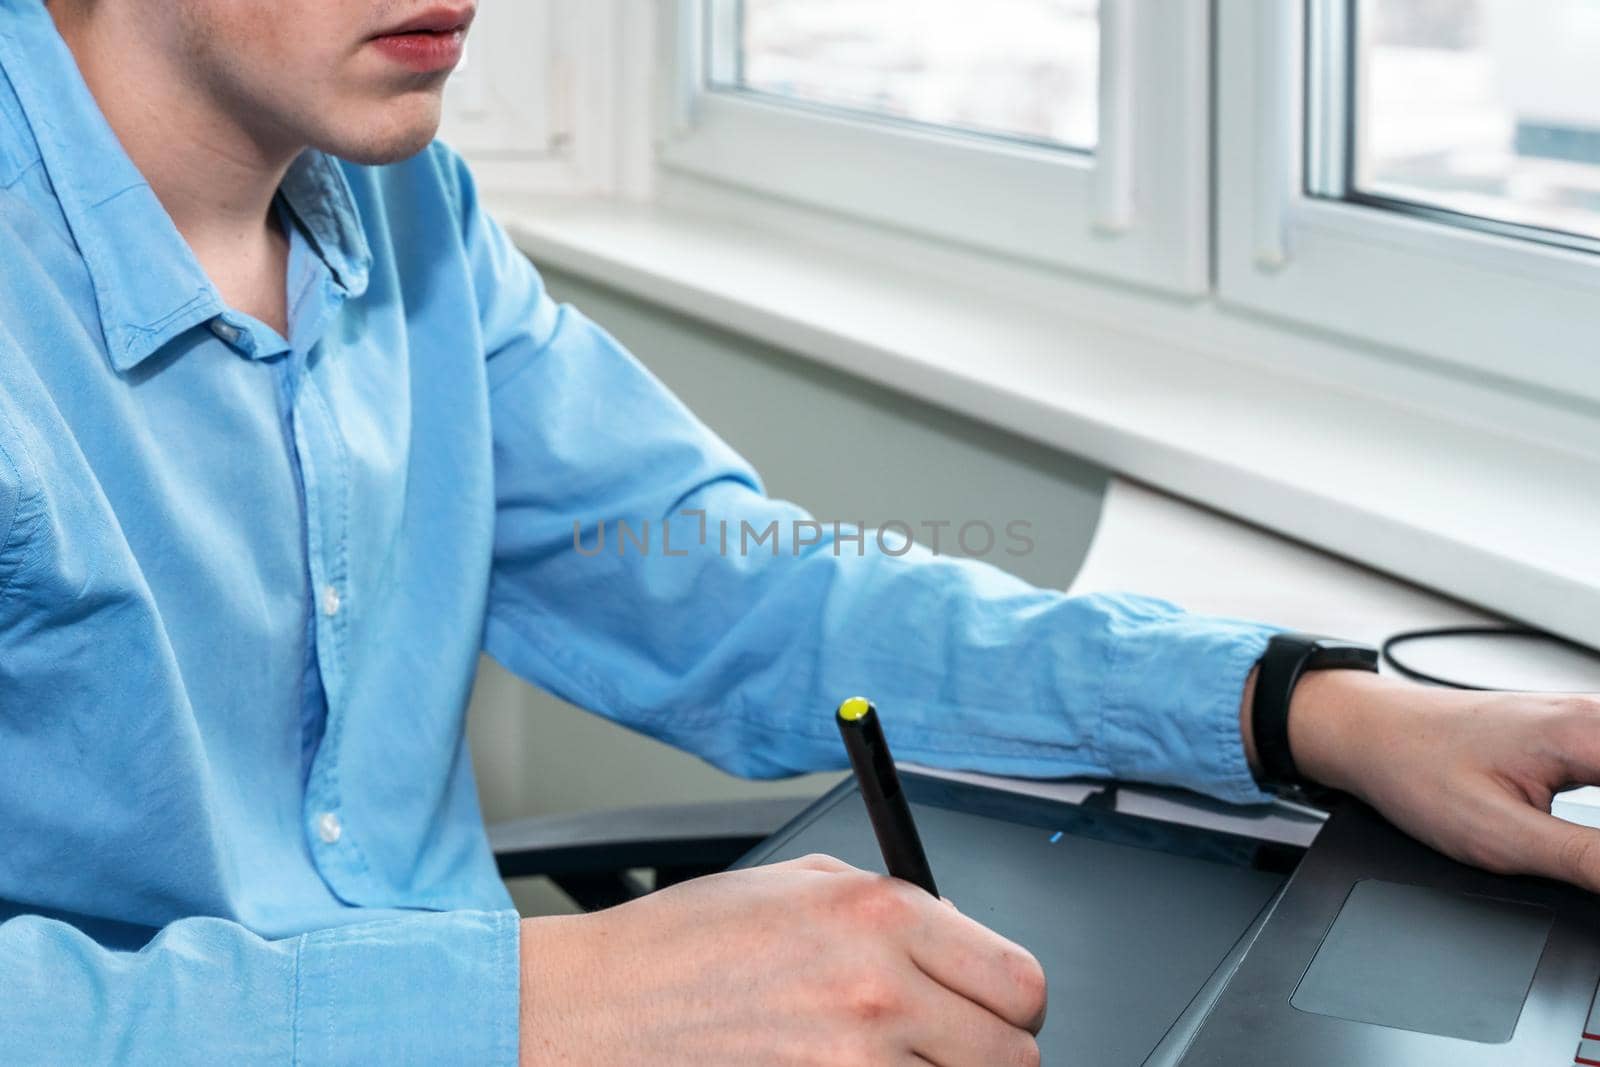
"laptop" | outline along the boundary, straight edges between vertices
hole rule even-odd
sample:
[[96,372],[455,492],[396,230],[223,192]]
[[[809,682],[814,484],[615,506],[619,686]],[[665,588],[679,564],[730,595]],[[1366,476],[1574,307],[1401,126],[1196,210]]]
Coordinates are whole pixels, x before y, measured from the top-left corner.
[[1406,836],[1365,806],[1351,802],[1337,810],[1314,842],[1180,1060],[1184,1067],[1403,1065],[1417,1067],[1600,1065],[1600,1015],[1593,1000],[1600,977],[1600,897],[1546,880],[1497,876],[1457,863]]
[[[1336,812],[1308,851],[1215,830],[1148,819],[1092,803],[1074,804],[901,771],[940,890],[968,914],[1035,952],[1050,982],[1050,1008],[1039,1042],[1044,1063],[1123,1067],[1282,1067],[1545,1065],[1600,1065],[1600,1008],[1594,1004],[1600,966],[1600,901],[1576,889],[1537,879],[1499,877],[1455,863],[1399,832],[1364,806],[1352,803]],[[735,865],[750,866],[822,851],[870,871],[884,868],[854,780],[844,781]]]

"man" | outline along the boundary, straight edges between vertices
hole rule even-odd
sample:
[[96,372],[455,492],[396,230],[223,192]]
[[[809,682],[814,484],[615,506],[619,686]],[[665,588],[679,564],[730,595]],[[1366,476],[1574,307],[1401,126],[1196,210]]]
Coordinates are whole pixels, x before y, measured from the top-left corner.
[[[1241,802],[1262,796],[1249,765],[1252,672],[1270,631],[1134,597],[1064,598],[971,562],[823,544],[740,556],[696,535],[702,522],[787,526],[803,512],[763,496],[753,473],[599,328],[553,301],[481,207],[462,163],[432,141],[442,85],[471,19],[470,0],[52,0],[0,0],[0,844],[0,1061],[17,1062],[905,1063],[992,1064],[1036,1062],[1044,980],[1028,953],[914,889],[819,858],[701,879],[597,915],[517,921],[485,847],[461,716],[480,647],[536,683],[741,774],[773,776],[841,764],[828,707],[857,688],[883,695],[902,757],[1024,775],[1107,774],[1184,784]],[[1306,775],[1363,796],[1422,838],[1465,860],[1600,886],[1600,838],[1547,815],[1553,788],[1600,777],[1600,709],[1593,700],[1417,691],[1353,671],[1322,671],[1294,689],[1289,740]],[[614,519],[672,524],[673,551],[579,553],[572,534]]]

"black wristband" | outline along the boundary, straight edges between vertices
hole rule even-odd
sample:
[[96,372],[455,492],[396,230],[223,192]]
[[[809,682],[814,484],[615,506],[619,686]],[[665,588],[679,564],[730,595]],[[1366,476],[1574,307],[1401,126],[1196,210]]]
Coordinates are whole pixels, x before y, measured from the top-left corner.
[[1302,674],[1308,670],[1331,669],[1353,669],[1377,672],[1379,659],[1378,650],[1370,646],[1300,633],[1285,633],[1272,636],[1258,664],[1252,708],[1252,729],[1262,784],[1270,789],[1306,785],[1297,767],[1289,741],[1288,719],[1292,696]]

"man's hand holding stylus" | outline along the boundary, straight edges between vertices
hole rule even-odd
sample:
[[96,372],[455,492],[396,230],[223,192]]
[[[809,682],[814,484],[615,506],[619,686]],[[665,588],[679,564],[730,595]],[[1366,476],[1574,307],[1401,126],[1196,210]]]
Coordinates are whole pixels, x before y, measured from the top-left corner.
[[522,926],[521,1063],[611,1067],[627,1064],[697,1067],[725,1064],[798,1065],[938,1065],[942,1067],[1032,1067],[1040,1062],[1035,1037],[1044,1019],[1045,975],[1032,955],[911,884],[856,869],[826,856],[811,857],[692,880],[611,909],[586,915],[525,920]]
[[[1031,955],[910,884],[860,871],[824,856],[701,878],[601,913],[524,922],[522,948],[522,1055],[524,1064],[880,1064],[997,1065],[1038,1063],[1037,1034],[1045,1007],[1045,978]],[[1553,793],[1574,783],[1600,783],[1600,697],[1433,690],[1353,670],[1306,674],[1295,691],[1289,718],[1290,745],[1304,775],[1365,799],[1406,831],[1450,855],[1497,872],[1541,874],[1600,892],[1600,832],[1561,821],[1548,814]],[[1251,738],[1248,689],[1240,715],[1248,755]]]

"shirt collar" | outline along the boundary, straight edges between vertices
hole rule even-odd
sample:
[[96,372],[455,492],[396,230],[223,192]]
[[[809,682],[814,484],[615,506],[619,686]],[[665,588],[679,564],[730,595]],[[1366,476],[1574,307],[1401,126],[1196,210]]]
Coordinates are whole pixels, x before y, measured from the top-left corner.
[[370,249],[352,191],[343,169],[333,158],[320,151],[308,149],[292,164],[280,186],[283,197],[319,256],[348,296],[359,297],[367,287],[372,259]]
[[[109,360],[118,371],[130,370],[178,335],[224,311],[224,303],[174,224],[107,124],[48,12],[38,0],[0,0],[0,66],[12,84],[64,217],[91,277]],[[317,251],[349,296],[366,290],[370,252],[347,180],[338,164],[321,152],[308,151],[294,162],[281,189]]]

